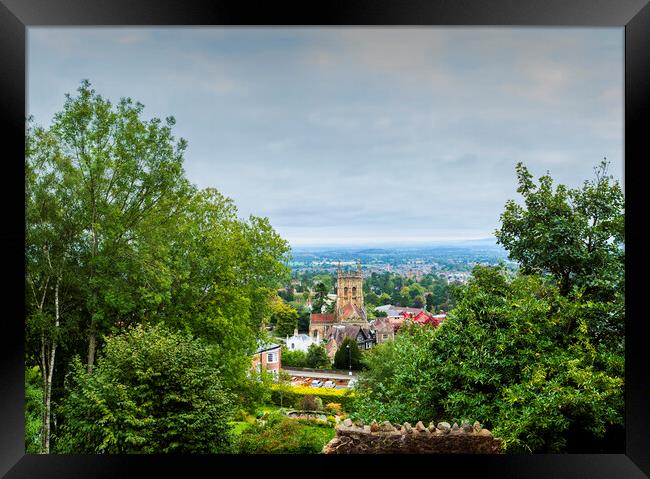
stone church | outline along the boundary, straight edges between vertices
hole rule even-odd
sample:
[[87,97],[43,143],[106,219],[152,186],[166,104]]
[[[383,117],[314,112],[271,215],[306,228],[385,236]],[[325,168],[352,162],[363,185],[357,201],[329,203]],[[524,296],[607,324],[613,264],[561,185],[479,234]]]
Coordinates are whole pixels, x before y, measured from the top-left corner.
[[337,273],[337,280],[336,289],[337,295],[335,312],[330,314],[312,313],[310,319],[309,335],[318,341],[332,338],[335,332],[345,329],[350,332],[354,329],[358,333],[354,336],[360,333],[370,339],[370,326],[368,322],[364,305],[363,284],[363,279],[360,262],[358,263],[356,271],[343,271],[339,265]]

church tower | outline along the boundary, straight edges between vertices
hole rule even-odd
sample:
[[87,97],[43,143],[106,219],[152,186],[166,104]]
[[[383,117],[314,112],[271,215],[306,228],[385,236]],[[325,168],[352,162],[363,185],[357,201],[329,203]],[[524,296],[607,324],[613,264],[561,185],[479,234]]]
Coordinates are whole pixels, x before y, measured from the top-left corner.
[[358,262],[356,271],[348,272],[342,271],[339,263],[337,274],[337,301],[336,308],[338,317],[341,317],[343,311],[347,305],[352,305],[356,311],[364,311],[363,279],[360,261]]

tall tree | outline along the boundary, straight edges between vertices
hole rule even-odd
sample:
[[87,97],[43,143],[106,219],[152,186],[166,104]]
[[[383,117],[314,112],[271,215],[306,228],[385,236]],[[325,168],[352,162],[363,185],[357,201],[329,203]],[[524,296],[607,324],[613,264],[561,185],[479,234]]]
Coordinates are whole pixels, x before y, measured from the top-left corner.
[[604,160],[595,170],[595,178],[584,182],[581,188],[570,189],[560,183],[554,190],[552,178],[548,174],[541,177],[537,186],[526,167],[520,162],[516,168],[519,185],[517,191],[523,196],[524,204],[520,205],[512,200],[508,201],[501,217],[502,227],[495,232],[498,242],[508,250],[510,258],[519,262],[524,273],[550,273],[558,282],[561,294],[568,295],[573,286],[583,287],[591,294],[612,296],[623,286],[624,256],[624,197],[620,184],[607,174],[609,164]]
[[348,337],[343,340],[340,347],[337,350],[334,357],[334,367],[337,369],[346,369],[350,368],[354,370],[358,370],[362,368],[361,355],[361,351],[356,340]]
[[139,316],[160,302],[158,295],[151,293],[169,281],[164,268],[158,268],[159,248],[164,244],[164,227],[173,222],[182,202],[178,199],[188,194],[189,184],[183,176],[182,161],[186,142],[172,137],[174,118],[142,120],[143,105],[124,97],[115,106],[95,92],[88,81],[83,81],[75,97],[67,95],[62,111],[56,114],[47,134],[50,140],[50,154],[55,158],[58,176],[63,186],[76,188],[73,204],[78,205],[77,240],[88,320],[85,328],[88,342],[86,367],[92,372],[98,337],[120,321],[127,321]]

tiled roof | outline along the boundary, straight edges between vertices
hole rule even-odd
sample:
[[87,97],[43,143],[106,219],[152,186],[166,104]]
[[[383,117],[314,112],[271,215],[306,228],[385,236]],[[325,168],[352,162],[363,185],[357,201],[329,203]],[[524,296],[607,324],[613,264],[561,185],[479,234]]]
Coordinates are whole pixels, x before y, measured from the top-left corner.
[[326,314],[312,313],[310,316],[310,321],[315,322],[335,322],[336,319],[334,314]]
[[347,303],[341,310],[339,314],[339,320],[344,320],[350,317],[355,316],[365,320],[366,319],[366,315],[364,310],[358,306],[351,303]]

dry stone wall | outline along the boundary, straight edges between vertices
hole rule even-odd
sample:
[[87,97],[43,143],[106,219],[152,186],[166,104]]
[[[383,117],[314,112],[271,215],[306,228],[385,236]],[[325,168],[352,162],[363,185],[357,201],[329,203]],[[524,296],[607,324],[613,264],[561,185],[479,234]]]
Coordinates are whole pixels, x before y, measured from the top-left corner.
[[394,425],[387,421],[380,424],[374,421],[368,426],[359,421],[353,422],[348,418],[336,428],[336,436],[323,449],[324,454],[361,454],[365,453],[386,454],[394,453],[405,454],[451,453],[472,454],[501,454],[501,439],[493,437],[490,431],[482,428],[478,421],[473,424],[465,423],[461,425],[441,422],[436,425],[430,423],[428,427],[419,421],[414,427],[408,423]]

